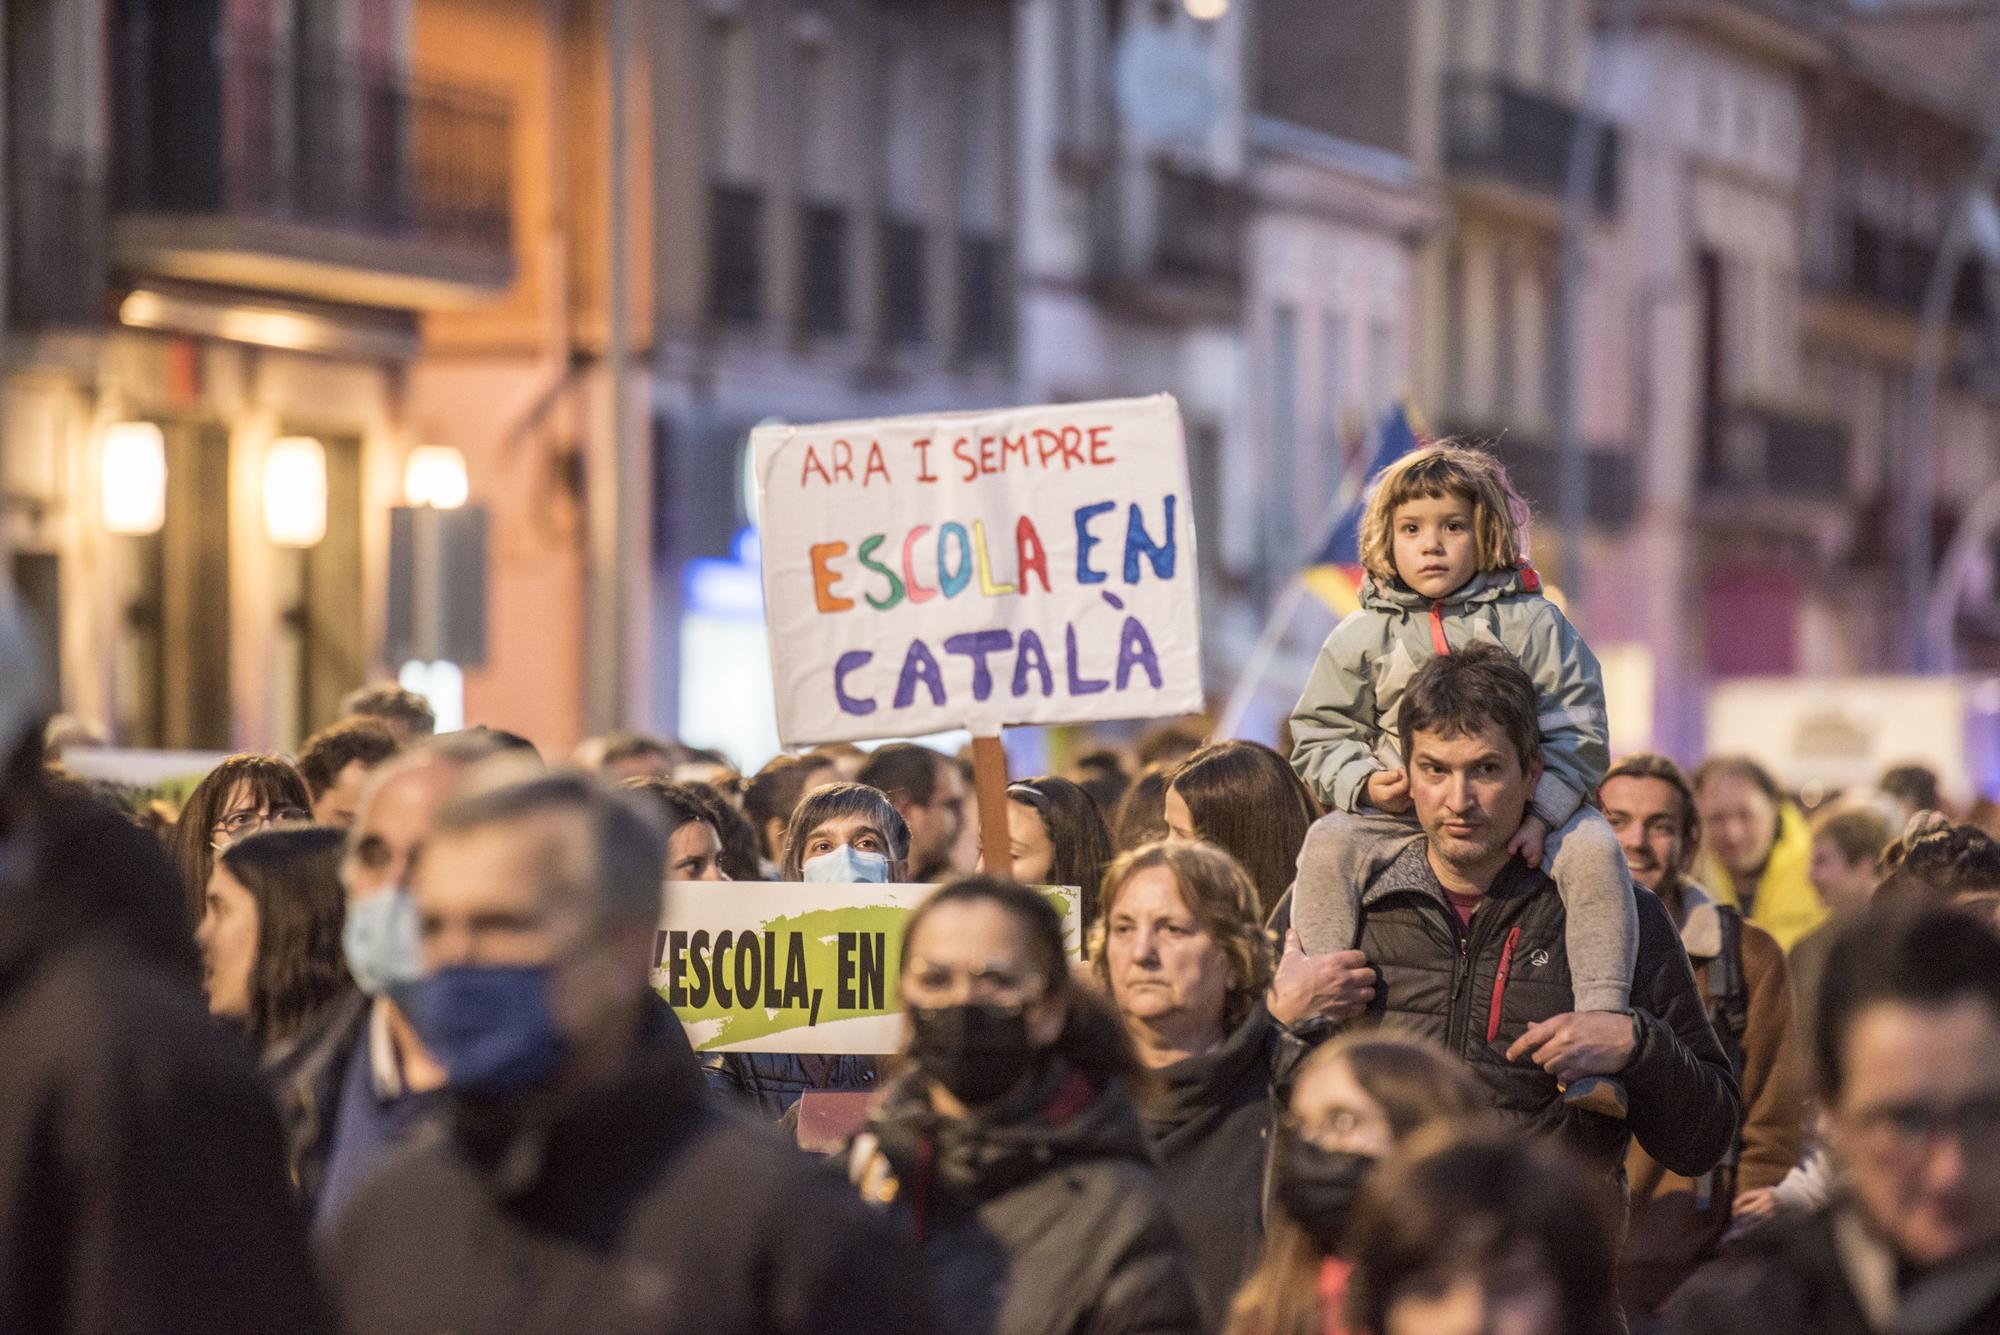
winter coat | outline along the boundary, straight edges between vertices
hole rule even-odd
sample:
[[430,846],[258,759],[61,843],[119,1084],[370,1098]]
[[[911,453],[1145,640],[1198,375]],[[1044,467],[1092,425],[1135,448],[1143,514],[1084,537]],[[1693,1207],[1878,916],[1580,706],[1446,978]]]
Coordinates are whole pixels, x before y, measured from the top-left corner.
[[1117,1081],[1099,1087],[1058,1058],[1026,1093],[960,1120],[933,1113],[923,1076],[913,1071],[889,1089],[867,1133],[857,1139],[853,1161],[865,1197],[891,1207],[924,1250],[939,1335],[1178,1335],[1206,1330],[1188,1248],[1175,1224],[1134,1107]]
[[[1779,805],[1779,831],[1745,912],[1747,917],[1770,934],[1784,950],[1790,951],[1797,941],[1823,922],[1829,912],[1808,879],[1813,837],[1802,815],[1788,803]],[[1712,851],[1703,852],[1696,865],[1696,875],[1721,903],[1744,909],[1731,877]]]
[[1305,1045],[1275,1022],[1259,1001],[1217,1049],[1154,1071],[1154,1088],[1139,1110],[1160,1165],[1168,1202],[1190,1246],[1203,1299],[1218,1324],[1231,1298],[1257,1261],[1262,1239],[1277,1085],[1304,1054]]
[[329,1324],[316,1293],[301,1213],[287,1191],[278,1119],[241,1044],[216,1027],[195,988],[196,967],[179,879],[154,838],[94,800],[58,789],[9,838],[0,887],[0,1230],[0,1331],[116,1335],[324,1330]]
[[1481,576],[1435,603],[1397,581],[1385,586],[1370,578],[1362,582],[1361,607],[1342,620],[1326,640],[1291,719],[1294,767],[1328,809],[1352,812],[1362,809],[1367,779],[1379,769],[1401,769],[1396,726],[1404,691],[1419,669],[1438,653],[1478,642],[1496,645],[1515,657],[1535,683],[1545,769],[1531,806],[1552,830],[1560,830],[1595,793],[1609,764],[1607,721],[1601,669],[1586,643],[1556,605],[1542,595],[1539,578],[1530,566]]
[[331,1147],[343,1076],[356,1045],[365,1038],[370,999],[352,989],[317,1014],[303,1031],[265,1055],[259,1066],[279,1112],[286,1143],[288,1175],[309,1216],[316,1204]]
[[430,1127],[396,1150],[359,1190],[326,1237],[325,1264],[351,1335],[589,1331],[597,1335],[928,1332],[914,1256],[831,1175],[784,1145],[774,1132],[712,1101],[680,1026],[663,1005],[650,1013],[646,1036],[616,1074],[533,1114],[453,1099],[446,1125]]
[[[1738,1084],[1710,1026],[1673,922],[1654,894],[1635,891],[1640,935],[1631,998],[1639,1034],[1638,1046],[1619,1078],[1627,1085],[1630,1115],[1622,1122],[1564,1104],[1555,1077],[1527,1060],[1510,1063],[1504,1054],[1531,1024],[1572,1010],[1562,902],[1550,877],[1515,860],[1500,872],[1463,929],[1430,871],[1425,840],[1411,841],[1364,889],[1359,947],[1382,978],[1366,1015],[1351,1024],[1379,1024],[1420,1033],[1464,1058],[1493,1092],[1496,1108],[1554,1134],[1610,1174],[1621,1175],[1627,1143],[1634,1135],[1663,1166],[1689,1176],[1709,1171],[1729,1152],[1738,1121]],[[1309,831],[1299,870],[1301,892],[1323,863],[1354,859],[1354,850],[1329,850],[1324,843],[1355,827],[1329,818]]]
[[[1636,1144],[1627,1151],[1626,1166],[1632,1209],[1619,1275],[1620,1292],[1629,1311],[1654,1312],[1712,1251],[1729,1225],[1733,1200],[1739,1192],[1776,1186],[1800,1159],[1805,1143],[1805,1094],[1800,1056],[1793,1032],[1793,1002],[1784,956],[1774,940],[1731,908],[1717,904],[1698,884],[1686,883],[1680,888],[1684,907],[1681,935],[1702,996],[1708,1000],[1710,1021],[1737,1068],[1744,1113],[1735,1151],[1721,1167],[1697,1178],[1669,1172]],[[1724,958],[1727,943],[1733,938],[1739,963]]]
[[1850,1206],[1838,1205],[1800,1219],[1776,1221],[1752,1232],[1687,1282],[1666,1309],[1665,1330],[1674,1335],[1874,1335],[1891,1331],[1924,1331],[1928,1335],[1989,1335],[2000,1330],[2000,1248],[1934,1268],[1898,1292],[1898,1258]]

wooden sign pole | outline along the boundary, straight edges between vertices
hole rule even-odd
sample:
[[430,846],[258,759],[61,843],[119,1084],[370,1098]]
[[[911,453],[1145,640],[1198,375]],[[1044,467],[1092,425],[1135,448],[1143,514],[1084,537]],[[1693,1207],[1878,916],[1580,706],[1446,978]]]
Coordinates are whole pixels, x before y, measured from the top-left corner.
[[981,848],[987,873],[1001,878],[1012,879],[1013,863],[1008,827],[1007,796],[1007,762],[1003,745],[997,733],[989,736],[976,736],[971,740]]

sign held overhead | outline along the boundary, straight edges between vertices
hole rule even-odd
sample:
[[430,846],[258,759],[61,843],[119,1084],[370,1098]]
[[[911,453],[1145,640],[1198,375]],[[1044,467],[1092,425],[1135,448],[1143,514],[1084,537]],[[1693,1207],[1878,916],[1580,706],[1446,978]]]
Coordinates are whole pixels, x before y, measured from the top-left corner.
[[787,745],[917,735],[961,727],[989,736],[1002,726],[1185,714],[1202,709],[1197,567],[1182,425],[1173,398],[1157,397],[807,426],[760,426],[752,436],[762,526],[764,585],[780,736]]

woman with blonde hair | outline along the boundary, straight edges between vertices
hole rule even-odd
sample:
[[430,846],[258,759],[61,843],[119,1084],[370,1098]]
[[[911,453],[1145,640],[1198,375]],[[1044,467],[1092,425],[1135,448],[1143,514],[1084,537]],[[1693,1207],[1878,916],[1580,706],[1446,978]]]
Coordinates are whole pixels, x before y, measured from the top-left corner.
[[1273,975],[1273,952],[1262,918],[1256,886],[1232,855],[1208,843],[1164,839],[1143,845],[1117,858],[1104,878],[1101,905],[1091,935],[1090,965],[1152,1079],[1139,1108],[1161,1166],[1169,1204],[1192,1245],[1196,1277],[1212,1315],[1218,1317],[1251,1265],[1262,1230],[1264,1187],[1274,1114],[1273,1083],[1304,1053],[1304,1043],[1272,1019],[1264,999]]

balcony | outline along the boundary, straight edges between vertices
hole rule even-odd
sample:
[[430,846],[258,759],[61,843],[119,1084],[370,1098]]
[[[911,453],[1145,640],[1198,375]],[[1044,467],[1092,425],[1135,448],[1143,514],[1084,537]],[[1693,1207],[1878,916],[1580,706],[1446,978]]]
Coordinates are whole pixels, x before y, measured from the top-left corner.
[[1177,322],[1230,321],[1239,318],[1242,304],[1245,197],[1239,185],[1164,159],[1105,173],[1095,186],[1092,265],[1093,284],[1102,299],[1140,315]]
[[1850,433],[1847,424],[1791,410],[1760,405],[1739,404],[1724,410],[1711,435],[1703,464],[1703,489],[1721,499],[1757,499],[1841,502],[1848,492],[1850,467]]
[[192,7],[127,24],[122,45],[113,186],[112,260],[129,271],[362,305],[409,309],[462,305],[494,295],[512,280],[509,107],[504,99],[349,57],[281,57],[271,39],[203,25]]
[[[1465,178],[1490,180],[1557,203],[1564,196],[1572,147],[1582,112],[1565,102],[1520,88],[1491,75],[1457,74],[1447,81],[1445,161],[1449,170]],[[1617,210],[1620,144],[1616,129],[1606,130],[1590,198],[1597,214],[1609,216]]]
[[104,226],[105,188],[101,170],[92,158],[76,150],[20,143],[10,146],[7,234],[9,250],[8,322],[17,328],[36,330],[102,325],[107,317],[107,275]]
[[[1835,229],[1837,244],[1810,254],[1807,281],[1811,288],[1823,295],[1856,300],[1911,315],[1919,313],[1939,253],[1935,240],[1898,235],[1867,219],[1849,215]],[[1968,263],[1957,276],[1951,310],[1954,319],[1976,323],[1984,318],[1984,293],[1977,269]]]

